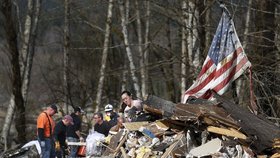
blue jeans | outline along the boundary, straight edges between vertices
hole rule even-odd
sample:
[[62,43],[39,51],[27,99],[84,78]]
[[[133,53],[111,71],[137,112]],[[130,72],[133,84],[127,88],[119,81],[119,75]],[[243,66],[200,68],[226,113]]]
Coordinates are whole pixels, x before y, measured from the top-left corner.
[[[69,158],[73,158],[77,157],[77,155],[78,147],[80,146],[72,145],[68,147],[70,147],[70,153]],[[72,137],[67,137],[67,141],[70,142],[79,142],[79,139]]]
[[39,141],[41,149],[41,157],[44,158],[55,158],[55,154],[54,143],[52,139],[50,138],[45,138],[44,143],[45,141],[45,145],[43,146],[41,146],[42,144],[40,139]]

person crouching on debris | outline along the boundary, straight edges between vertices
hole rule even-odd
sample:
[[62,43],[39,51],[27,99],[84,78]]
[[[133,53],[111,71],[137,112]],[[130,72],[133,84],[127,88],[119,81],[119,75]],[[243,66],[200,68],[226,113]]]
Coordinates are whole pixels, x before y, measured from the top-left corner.
[[104,120],[109,122],[110,126],[112,127],[116,125],[117,123],[117,118],[120,116],[115,112],[113,110],[113,105],[109,104],[108,103],[105,107],[105,115]]
[[38,116],[37,121],[37,132],[38,140],[40,144],[41,150],[41,156],[42,158],[46,158],[55,157],[55,152],[53,139],[53,134],[55,126],[55,122],[53,121],[52,117],[56,112],[57,114],[57,106],[53,104],[52,104],[43,112]]
[[55,149],[57,158],[64,158],[67,153],[66,154],[67,145],[65,141],[66,141],[66,134],[67,126],[72,125],[74,125],[73,118],[69,115],[65,115],[61,121],[59,121],[55,127],[54,131]]
[[[67,134],[66,132],[67,137],[67,141],[70,142],[83,142],[84,140],[84,139],[81,134],[81,126],[82,122],[80,116],[85,112],[79,107],[75,107],[74,110],[74,112],[70,115],[73,119],[74,125],[69,125],[67,128]],[[78,146],[73,145],[71,146],[70,147],[70,153],[69,157],[77,157]]]
[[116,134],[118,132],[122,129],[124,129],[124,127],[123,123],[125,123],[125,118],[124,117],[120,117],[120,115],[117,119],[117,124],[110,129],[110,133],[112,134]]
[[109,123],[108,122],[103,120],[103,114],[99,112],[98,112],[94,114],[93,119],[95,124],[94,127],[94,131],[99,132],[97,133],[105,134],[103,135],[108,136],[109,131],[111,127]]
[[130,110],[134,107],[136,108],[136,111],[137,113],[142,111],[143,110],[142,101],[138,99],[136,100],[132,99],[132,94],[128,91],[123,91],[121,94],[121,99],[124,105],[126,105],[126,107],[124,109],[124,117],[127,118],[128,118],[128,114]]

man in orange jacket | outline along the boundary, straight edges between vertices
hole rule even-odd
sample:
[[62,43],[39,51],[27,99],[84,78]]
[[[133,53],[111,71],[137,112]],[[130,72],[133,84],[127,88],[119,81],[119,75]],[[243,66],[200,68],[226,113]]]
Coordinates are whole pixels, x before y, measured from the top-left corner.
[[41,150],[41,157],[44,158],[51,158],[55,157],[55,150],[54,146],[53,135],[55,124],[55,123],[52,118],[52,117],[56,112],[57,114],[57,106],[54,104],[52,104],[43,112],[38,116],[37,121],[37,132],[38,140],[40,144]]

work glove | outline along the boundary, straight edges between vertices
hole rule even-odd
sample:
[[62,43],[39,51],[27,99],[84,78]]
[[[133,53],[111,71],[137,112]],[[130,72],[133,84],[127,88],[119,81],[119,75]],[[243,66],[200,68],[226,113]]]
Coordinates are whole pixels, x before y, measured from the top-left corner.
[[40,145],[42,149],[43,148],[45,147],[45,141],[40,141]]
[[84,142],[84,138],[82,137],[79,138],[80,142]]
[[60,150],[60,146],[59,141],[56,141],[55,144],[55,150],[58,151]]

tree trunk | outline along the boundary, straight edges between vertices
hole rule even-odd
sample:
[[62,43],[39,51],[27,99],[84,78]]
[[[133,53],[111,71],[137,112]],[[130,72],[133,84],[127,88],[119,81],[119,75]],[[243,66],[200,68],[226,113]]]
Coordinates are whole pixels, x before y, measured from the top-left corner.
[[198,42],[199,44],[198,37],[198,28],[199,14],[196,5],[193,0],[190,0],[188,4],[189,11],[188,24],[188,39],[187,37],[188,45],[188,56],[189,64],[191,67],[191,72],[193,72],[196,77],[198,72],[199,71],[200,61],[200,54],[198,46],[199,47]]
[[21,57],[20,63],[21,69],[21,74],[23,77],[23,73],[24,75],[27,59],[27,57],[29,52],[29,48],[30,36],[32,21],[33,4],[33,0],[29,0],[27,6],[27,13],[24,26],[24,31],[22,35],[21,34],[22,44],[21,49],[20,53],[21,53],[20,57]]
[[13,94],[12,94],[10,99],[8,108],[6,114],[1,135],[1,141],[3,141],[4,145],[4,151],[6,151],[7,150],[9,145],[8,146],[8,141],[7,141],[11,125],[11,123],[13,119],[15,108],[15,98]]
[[142,96],[146,96],[146,84],[145,80],[146,76],[144,60],[144,54],[142,44],[143,46],[142,31],[142,26],[140,16],[140,11],[139,7],[138,0],[135,0],[136,12],[137,26],[138,42],[138,48],[140,56],[139,55],[140,59],[140,64],[141,80],[141,88]]
[[24,69],[22,86],[22,93],[24,101],[24,105],[26,106],[27,104],[27,100],[29,87],[31,72],[35,50],[35,42],[38,25],[38,21],[40,13],[41,1],[42,0],[35,0],[36,4],[34,5],[33,3],[33,14],[31,32],[29,43],[28,54],[26,60],[26,64]]
[[[236,90],[235,88],[237,99],[234,100],[236,100],[236,104],[243,104],[244,100],[245,91],[246,91],[245,85],[249,83],[244,83],[247,81],[243,79],[245,78],[241,76],[240,78],[235,81],[236,83]],[[243,48],[246,53],[248,40],[248,36],[250,24],[251,14],[252,0],[249,0],[248,4],[248,8],[246,16],[245,28],[244,32],[243,47]]]
[[96,112],[100,110],[99,109],[101,103],[101,99],[104,82],[106,65],[107,61],[108,51],[110,37],[111,31],[112,16],[113,4],[114,0],[109,0],[108,9],[106,25],[105,35],[104,40],[104,46],[102,54],[102,59],[101,63],[100,74],[97,91],[96,102],[96,106],[95,110]]
[[182,19],[183,23],[182,28],[182,42],[181,49],[182,47],[181,64],[181,97],[181,103],[183,100],[183,96],[186,90],[186,63],[187,47],[186,48],[187,42],[186,38],[187,34],[187,2],[184,0],[182,3]]
[[12,16],[12,2],[9,0],[7,0],[2,2],[1,10],[5,18],[4,24],[5,32],[7,40],[8,50],[11,56],[10,60],[12,67],[12,94],[14,97],[14,101],[16,109],[15,114],[15,123],[16,129],[18,133],[17,139],[18,143],[23,143],[26,141],[25,136],[26,136],[25,127],[25,109],[21,91],[21,77],[19,59],[19,53],[17,39],[17,35],[14,27],[15,27]]
[[[136,95],[138,98],[142,98],[141,92],[140,91],[138,79],[136,75],[136,72],[134,63],[131,50],[129,44],[128,37],[127,22],[125,17],[124,4],[123,0],[119,0],[119,7],[120,9],[122,30],[124,41],[125,46],[127,55],[129,61],[130,71],[134,87],[135,91],[136,91]],[[130,8],[125,8],[128,9]]]
[[68,110],[69,92],[69,57],[69,48],[70,44],[69,42],[70,38],[69,33],[69,21],[70,15],[69,4],[69,0],[64,0],[64,35],[64,71],[63,75],[64,85],[64,107],[66,107],[66,113],[68,113],[69,109]]
[[144,77],[145,89],[141,91],[144,91],[145,95],[147,94],[149,90],[148,89],[148,71],[149,71],[147,67],[148,66],[148,62],[149,46],[149,41],[150,25],[150,0],[146,0],[145,3],[146,1],[146,15],[145,32],[145,46],[143,58],[144,62],[144,70],[145,68],[144,74],[145,72]]

